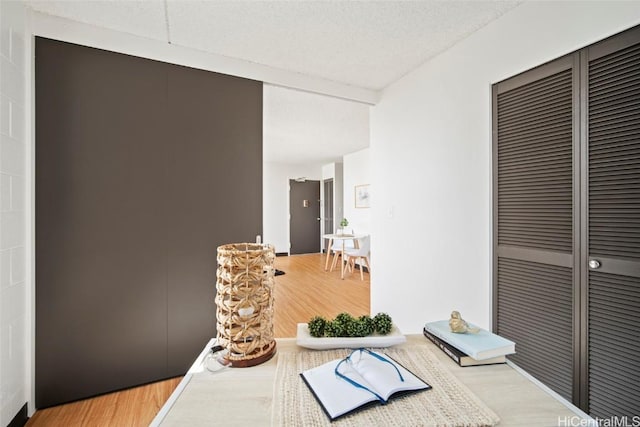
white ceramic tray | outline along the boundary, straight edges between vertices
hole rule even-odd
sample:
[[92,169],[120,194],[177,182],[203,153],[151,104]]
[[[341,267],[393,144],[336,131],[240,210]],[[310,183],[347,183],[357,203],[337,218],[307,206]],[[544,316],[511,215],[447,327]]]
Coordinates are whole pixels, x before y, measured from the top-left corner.
[[322,338],[312,337],[309,333],[307,323],[298,323],[297,328],[297,345],[307,348],[321,350],[340,348],[355,348],[368,347],[379,348],[392,346],[406,342],[406,338],[394,324],[391,331],[388,335],[378,335],[376,334],[360,338],[338,337],[320,337]]

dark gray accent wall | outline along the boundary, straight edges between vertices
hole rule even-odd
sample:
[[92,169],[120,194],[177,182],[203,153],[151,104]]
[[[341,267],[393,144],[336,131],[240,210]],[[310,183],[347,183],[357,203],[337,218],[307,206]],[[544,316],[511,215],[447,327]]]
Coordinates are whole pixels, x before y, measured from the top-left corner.
[[209,338],[215,335],[215,292],[216,246],[231,241],[251,241],[262,229],[262,83],[45,39],[36,38],[36,406],[40,408],[183,374]]
[[[217,246],[232,242],[254,241],[257,234],[262,235],[262,83],[183,67],[170,67],[168,73],[169,120],[173,123],[168,130],[170,140],[168,162],[170,180],[167,187],[169,220],[167,229],[168,247],[168,362],[169,374],[178,375],[185,372],[185,361],[192,362],[205,342],[194,342],[193,336],[214,336],[215,314],[214,298],[216,263],[215,256]],[[193,310],[192,307],[207,305],[207,310]]]

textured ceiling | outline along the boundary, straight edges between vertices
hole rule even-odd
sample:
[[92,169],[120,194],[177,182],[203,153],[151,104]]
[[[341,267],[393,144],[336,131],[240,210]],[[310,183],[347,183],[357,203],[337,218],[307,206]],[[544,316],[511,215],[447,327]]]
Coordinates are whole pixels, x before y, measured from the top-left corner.
[[519,3],[512,1],[250,1],[126,0],[65,0],[35,1],[25,0],[36,10],[49,14],[191,48],[361,87],[380,90],[426,61],[498,17]]
[[316,163],[324,164],[341,160],[342,155],[357,151],[369,146],[369,106],[364,104],[311,93],[264,85],[264,161],[305,164]]
[[513,6],[507,2],[433,2],[240,2],[168,2],[172,43],[178,44],[239,58],[366,88],[381,89],[399,78],[425,61],[486,24]]
[[[98,0],[57,0],[39,1],[23,0],[37,11],[79,22],[148,38],[294,73],[376,91],[380,90],[516,6],[520,1],[438,1],[434,0],[412,1],[282,1]],[[303,163],[333,161],[348,153],[367,147],[369,139],[368,107],[362,104],[271,86],[265,86],[265,153],[265,160],[292,163]]]
[[57,16],[84,23],[162,41],[167,41],[167,30],[164,0],[146,0],[142,1],[114,0],[43,0],[37,1],[23,0],[35,10],[51,15]]

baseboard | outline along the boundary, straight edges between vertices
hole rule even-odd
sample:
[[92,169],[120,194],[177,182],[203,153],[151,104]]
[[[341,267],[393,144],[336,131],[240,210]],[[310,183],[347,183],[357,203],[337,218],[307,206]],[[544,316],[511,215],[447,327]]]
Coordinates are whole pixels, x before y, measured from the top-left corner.
[[21,427],[25,426],[29,419],[28,414],[27,407],[27,403],[25,403],[12,420],[7,426],[8,427]]
[[275,257],[288,256],[288,253],[286,252],[281,252],[274,254],[277,256]]

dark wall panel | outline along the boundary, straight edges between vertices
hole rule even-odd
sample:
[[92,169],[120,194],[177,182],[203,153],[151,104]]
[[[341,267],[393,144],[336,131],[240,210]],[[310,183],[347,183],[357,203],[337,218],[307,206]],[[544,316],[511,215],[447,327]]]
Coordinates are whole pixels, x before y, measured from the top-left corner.
[[169,134],[171,138],[169,164],[172,178],[168,186],[170,220],[167,230],[168,239],[169,345],[169,372],[173,375],[184,373],[201,350],[204,343],[215,334],[215,294],[216,246],[231,242],[254,241],[257,234],[261,234],[262,214],[262,83],[223,75],[211,78],[212,73],[186,68],[174,67],[169,72],[169,111],[172,124]]
[[45,407],[184,373],[208,338],[215,336],[215,252],[217,245],[231,241],[252,240],[261,232],[262,201],[262,83],[39,38],[36,42],[36,406]]
[[166,235],[157,231],[167,222],[164,197],[166,148],[158,121],[164,121],[165,80],[157,63],[38,38],[36,45],[37,72],[36,81],[36,281],[36,398],[39,408],[155,379],[166,366]]

